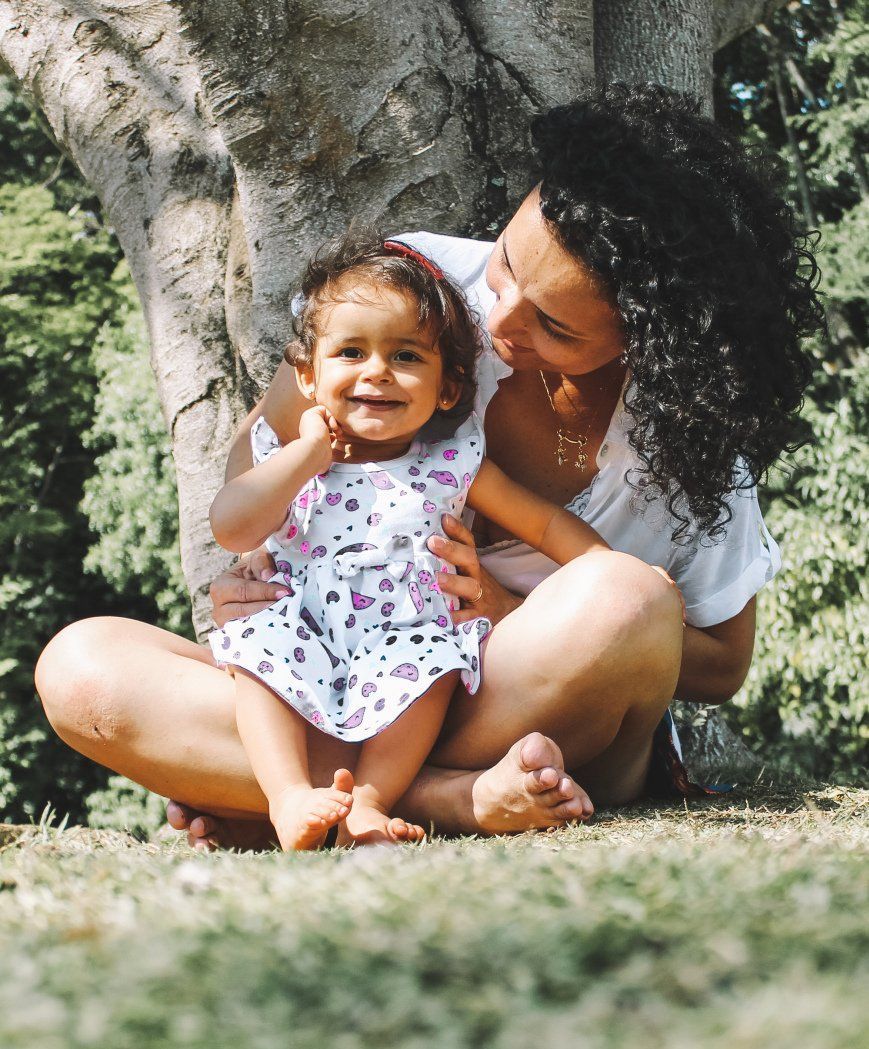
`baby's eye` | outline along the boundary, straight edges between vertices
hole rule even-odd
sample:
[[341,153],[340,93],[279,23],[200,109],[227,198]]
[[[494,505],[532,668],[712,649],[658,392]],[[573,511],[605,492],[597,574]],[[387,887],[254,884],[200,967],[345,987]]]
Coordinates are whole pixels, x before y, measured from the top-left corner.
[[342,347],[338,352],[337,356],[348,359],[358,359],[362,356],[362,352],[359,348],[350,346],[352,347]]
[[420,356],[412,350],[403,349],[398,351],[395,355],[395,360],[402,363],[408,363],[421,360]]

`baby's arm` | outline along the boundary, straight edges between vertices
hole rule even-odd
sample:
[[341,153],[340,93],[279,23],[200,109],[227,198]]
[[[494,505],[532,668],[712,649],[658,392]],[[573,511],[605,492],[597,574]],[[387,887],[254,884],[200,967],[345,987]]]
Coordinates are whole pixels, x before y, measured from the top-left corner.
[[573,514],[534,493],[512,480],[498,467],[488,459],[484,459],[468,494],[467,505],[561,565],[589,551],[611,549],[595,530]]
[[307,411],[300,422],[300,435],[267,460],[228,481],[220,491],[211,506],[210,519],[213,534],[220,545],[229,550],[241,553],[256,548],[282,524],[289,504],[311,477],[327,469],[332,461],[331,432],[326,409],[318,406]]

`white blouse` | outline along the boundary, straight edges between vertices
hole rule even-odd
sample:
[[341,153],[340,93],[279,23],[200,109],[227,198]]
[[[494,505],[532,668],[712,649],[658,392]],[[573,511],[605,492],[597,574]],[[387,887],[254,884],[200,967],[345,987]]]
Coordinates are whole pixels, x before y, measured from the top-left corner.
[[[642,503],[625,479],[629,470],[634,480],[642,467],[626,436],[631,419],[620,400],[596,459],[599,471],[588,488],[578,494],[566,507],[597,530],[612,548],[665,568],[681,589],[687,606],[687,621],[694,627],[709,627],[737,615],[764,584],[772,579],[781,566],[780,550],[764,525],[755,487],[735,491],[725,498],[732,515],[722,538],[716,541],[697,535],[677,543],[672,537],[677,524],[668,512],[662,495]],[[472,307],[485,319],[493,308],[497,299],[485,282],[485,269],[495,243],[415,231],[395,237],[428,257],[463,289]],[[503,586],[525,595],[560,566],[520,540],[510,540],[479,550],[481,563]],[[487,332],[479,364],[476,410],[482,419],[499,382],[512,371],[497,355]]]

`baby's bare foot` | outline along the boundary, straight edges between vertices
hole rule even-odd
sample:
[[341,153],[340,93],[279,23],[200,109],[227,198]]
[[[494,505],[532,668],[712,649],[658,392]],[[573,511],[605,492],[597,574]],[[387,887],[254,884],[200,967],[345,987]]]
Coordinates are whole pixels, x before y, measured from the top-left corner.
[[374,806],[369,806],[356,799],[352,810],[340,828],[336,844],[340,846],[360,845],[390,845],[421,842],[426,837],[422,827],[409,823],[398,817],[391,817]]
[[587,794],[564,770],[562,753],[554,741],[538,732],[533,732],[519,740],[495,766],[479,775],[472,789],[474,816],[481,830],[495,834],[561,826],[571,821],[588,819],[595,810]]
[[332,788],[315,788],[307,786],[286,787],[270,806],[270,817],[275,828],[281,848],[285,851],[313,850],[322,846],[329,829],[342,821],[350,813],[353,802],[352,793],[341,788],[349,784],[352,791],[352,774],[344,769],[336,771]]

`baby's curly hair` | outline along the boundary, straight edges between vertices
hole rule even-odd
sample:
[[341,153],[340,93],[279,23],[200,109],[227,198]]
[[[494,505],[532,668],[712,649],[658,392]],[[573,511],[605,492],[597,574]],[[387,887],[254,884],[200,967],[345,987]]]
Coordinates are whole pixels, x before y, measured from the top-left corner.
[[[441,354],[444,376],[457,382],[461,390],[459,401],[451,410],[437,409],[440,416],[460,418],[466,416],[473,405],[476,389],[475,364],[480,348],[480,322],[471,309],[462,291],[433,264],[422,264],[416,252],[393,238],[385,239],[375,228],[355,225],[343,237],[328,242],[319,249],[304,271],[297,300],[301,306],[292,321],[296,339],[286,347],[284,357],[292,366],[313,362],[324,307],[340,302],[351,301],[372,287],[385,287],[410,294],[418,305],[419,329],[430,329]],[[343,279],[352,273],[356,281],[352,286]],[[400,244],[400,248],[389,248],[389,244]]]
[[[798,447],[797,414],[813,368],[799,341],[822,327],[823,317],[816,292],[818,270],[811,250],[813,243],[783,199],[781,177],[767,159],[749,151],[699,112],[697,103],[657,85],[630,87],[615,83],[536,118],[531,133],[538,156],[542,213],[561,244],[600,276],[615,298],[625,330],[624,359],[633,377],[625,401],[634,422],[628,437],[644,468],[637,488],[665,493],[680,539],[689,535],[689,510],[700,530],[718,539],[729,519],[724,496],[758,482],[783,450]],[[737,459],[743,460],[745,471],[736,476]]]

